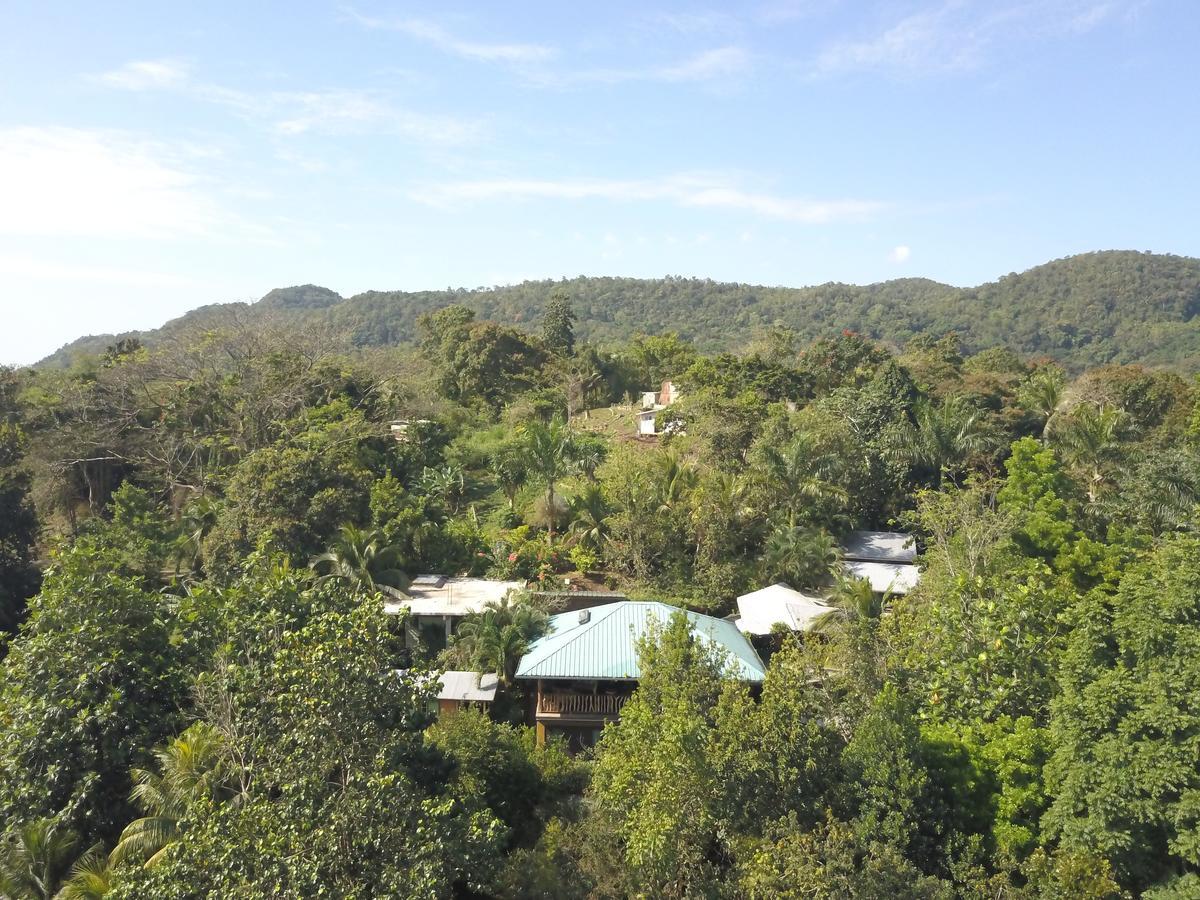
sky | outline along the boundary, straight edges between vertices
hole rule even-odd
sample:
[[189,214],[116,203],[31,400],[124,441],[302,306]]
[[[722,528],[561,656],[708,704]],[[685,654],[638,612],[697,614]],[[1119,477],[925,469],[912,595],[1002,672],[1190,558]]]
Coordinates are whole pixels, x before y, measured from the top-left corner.
[[203,303],[255,300],[274,287],[315,282],[340,292],[482,286],[579,275],[692,276],[762,284],[866,283],[913,275],[969,286],[1079,251],[1120,248],[1200,255],[1199,3],[1189,0],[751,0],[739,4],[623,3],[288,2],[0,2],[0,363],[29,364],[82,334],[150,328]]

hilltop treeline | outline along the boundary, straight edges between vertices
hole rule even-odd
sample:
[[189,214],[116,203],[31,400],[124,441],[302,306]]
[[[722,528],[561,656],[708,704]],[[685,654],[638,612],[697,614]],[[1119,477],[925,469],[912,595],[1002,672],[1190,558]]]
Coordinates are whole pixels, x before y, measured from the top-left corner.
[[[599,346],[582,326],[589,298],[559,291],[518,327],[456,303],[417,317],[411,341],[398,348],[357,347],[340,329],[296,329],[283,306],[341,314],[348,306],[311,290],[258,319],[220,310],[144,344],[124,339],[71,369],[6,371],[0,379],[0,602],[9,632],[0,673],[0,895],[18,897],[306,897],[310,896],[1091,898],[1192,896],[1199,885],[1200,673],[1200,392],[1179,374],[1125,365],[1078,372],[998,346],[974,351],[960,336],[920,333],[892,348],[848,328],[814,340],[781,325],[759,330],[740,354],[708,352],[670,331]],[[762,693],[724,678],[724,661],[691,642],[683,622],[671,622],[642,645],[641,685],[593,754],[571,759],[560,746],[538,747],[521,719],[520,685],[510,683],[489,717],[471,712],[433,723],[430,670],[471,667],[510,677],[564,578],[725,616],[740,593],[778,581],[829,595],[833,610],[812,633],[771,636]],[[529,594],[468,621],[448,647],[426,634],[409,647],[403,620],[384,616],[381,602],[422,572],[466,573],[527,582]],[[917,535],[923,579],[906,597],[880,596],[841,575],[838,540],[854,528],[903,528]],[[638,441],[626,398],[670,377],[684,397],[658,414],[663,438]]]
[[[676,332],[706,352],[744,349],[764,327],[788,326],[805,340],[834,336],[845,328],[899,347],[917,334],[957,333],[968,351],[1003,345],[1025,356],[1049,356],[1074,373],[1095,365],[1137,363],[1194,371],[1200,368],[1200,260],[1174,256],[1112,251],[1080,255],[1056,261],[974,288],[957,288],[924,279],[901,279],[865,286],[830,284],[804,288],[766,287],[691,279],[578,278],[563,282],[543,281],[504,287],[421,292],[368,292],[344,300],[336,293],[312,285],[274,290],[252,307],[234,305],[243,315],[284,318],[298,327],[328,327],[361,348],[413,343],[420,315],[452,304],[465,305],[484,319],[520,324],[535,323],[550,295],[564,289],[573,297],[580,336],[611,349],[641,333]],[[115,337],[83,338],[47,359],[46,365],[63,365],[82,355],[100,353]],[[205,307],[167,325],[163,331],[124,336],[155,344],[162,334],[210,321],[222,307]]]

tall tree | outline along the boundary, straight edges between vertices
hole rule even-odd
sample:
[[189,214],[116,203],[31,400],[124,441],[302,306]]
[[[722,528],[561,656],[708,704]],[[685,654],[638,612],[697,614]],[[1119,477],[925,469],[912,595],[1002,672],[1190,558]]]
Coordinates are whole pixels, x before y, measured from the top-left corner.
[[573,467],[575,447],[574,434],[570,427],[560,420],[556,419],[547,424],[535,421],[528,423],[524,428],[525,449],[529,473],[545,486],[549,540],[554,541],[556,522],[556,493],[558,483],[569,475]]
[[552,293],[546,304],[542,321],[542,338],[544,343],[551,351],[563,356],[573,355],[575,345],[574,324],[577,318],[566,291],[560,289]]
[[136,768],[132,772],[134,784],[131,797],[145,815],[127,824],[110,856],[111,864],[117,865],[128,860],[138,860],[151,867],[161,861],[168,847],[180,838],[182,831],[182,821],[193,805],[202,800],[217,802],[228,798],[232,793],[223,762],[223,749],[220,734],[207,723],[197,722],[155,753],[158,771]]
[[973,457],[989,453],[996,448],[997,436],[982,410],[974,407],[964,398],[955,396],[938,405],[928,401],[917,406],[914,422],[904,424],[887,435],[887,449],[892,456],[928,473],[935,487],[939,487],[945,477],[956,484]]

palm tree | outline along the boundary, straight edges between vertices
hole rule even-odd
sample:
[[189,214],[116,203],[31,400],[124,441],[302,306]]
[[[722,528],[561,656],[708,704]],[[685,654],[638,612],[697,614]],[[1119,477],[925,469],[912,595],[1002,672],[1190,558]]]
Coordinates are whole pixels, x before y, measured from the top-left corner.
[[514,602],[507,596],[500,601],[490,601],[482,612],[468,617],[460,626],[456,636],[456,643],[473,665],[481,670],[494,671],[502,686],[507,688],[513,683],[519,662],[534,641],[545,633],[548,623],[546,615],[523,601]]
[[381,532],[348,524],[342,527],[338,537],[326,552],[314,557],[310,562],[310,568],[317,572],[321,582],[334,581],[348,586],[353,590],[366,594],[382,592],[401,597],[412,581],[400,566],[401,550],[397,545],[384,545]]
[[146,814],[127,825],[108,859],[113,866],[130,859],[140,859],[148,869],[161,861],[167,849],[181,835],[181,822],[194,802],[203,797],[216,801],[227,799],[230,792],[222,767],[223,751],[219,732],[205,723],[195,723],[168,744],[154,751],[159,772],[135,768],[132,772],[134,783],[131,798]]
[[777,498],[780,506],[787,514],[788,527],[795,527],[801,513],[811,504],[832,501],[840,505],[846,498],[846,491],[831,483],[827,478],[832,465],[831,457],[817,448],[814,440],[806,433],[801,432],[782,450],[770,445],[763,447],[763,476],[772,495]]
[[1041,440],[1045,443],[1048,439],[1052,423],[1064,400],[1065,388],[1065,374],[1055,366],[1047,366],[1037,370],[1019,389],[1018,399],[1021,406],[1038,415],[1043,424]]
[[671,512],[687,501],[699,483],[699,471],[695,466],[683,460],[673,451],[664,451],[657,456],[657,469],[655,487],[655,495],[659,512]]
[[177,575],[185,559],[190,569],[195,570],[201,551],[204,540],[217,522],[219,511],[218,505],[207,495],[202,495],[195,498],[184,507],[179,520],[180,532],[175,542],[176,555],[175,559]]
[[56,900],[101,900],[112,888],[112,865],[98,844],[82,856],[73,866],[71,877],[56,896]]
[[768,539],[762,558],[764,577],[770,581],[784,581],[802,587],[816,587],[839,567],[840,551],[834,539],[826,530],[786,525],[777,529]]
[[575,450],[572,429],[557,418],[548,424],[535,421],[524,426],[525,449],[528,471],[546,487],[545,505],[547,512],[549,542],[554,540],[556,520],[556,484],[571,473]]
[[571,525],[570,530],[573,542],[597,553],[601,552],[609,540],[611,531],[608,521],[611,508],[600,485],[593,483],[585,486],[581,492],[570,500]]
[[877,621],[890,604],[892,593],[877,594],[866,579],[848,578],[841,581],[837,590],[831,599],[833,608],[813,621],[812,630],[818,632],[826,632],[842,626],[865,620]]
[[0,897],[16,900],[50,900],[60,895],[60,890],[69,877],[73,866],[79,857],[79,835],[56,820],[45,818],[11,829],[4,835],[3,846],[0,850]]
[[517,494],[526,481],[527,471],[523,453],[515,447],[505,447],[491,456],[490,467],[497,484],[504,493],[510,510],[514,508]]
[[916,423],[907,423],[889,436],[886,449],[888,453],[912,466],[927,468],[934,474],[934,487],[940,487],[944,477],[949,477],[955,484],[972,456],[993,450],[997,443],[996,432],[985,417],[985,413],[961,397],[951,397],[938,406],[927,401],[916,407]]
[[1121,440],[1129,430],[1128,417],[1122,410],[1107,404],[1082,403],[1072,409],[1068,416],[1057,418],[1051,435],[1069,465],[1083,477],[1086,483],[1089,504],[1096,504],[1106,481],[1109,468],[1119,454]]

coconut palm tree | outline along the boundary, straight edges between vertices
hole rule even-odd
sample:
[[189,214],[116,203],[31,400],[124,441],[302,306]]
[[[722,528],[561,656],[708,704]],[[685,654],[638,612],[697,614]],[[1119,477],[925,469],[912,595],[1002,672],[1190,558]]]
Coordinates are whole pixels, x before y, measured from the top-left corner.
[[655,486],[655,495],[659,512],[670,512],[685,504],[699,483],[699,471],[695,466],[682,459],[672,450],[662,452],[656,457],[657,468]]
[[548,534],[550,542],[554,540],[556,521],[556,485],[571,473],[574,461],[575,442],[571,428],[557,418],[546,424],[535,421],[527,424],[523,429],[526,458],[529,473],[546,488],[545,505],[547,512]]
[[1097,504],[1108,479],[1109,471],[1119,456],[1121,442],[1130,430],[1128,415],[1115,406],[1087,402],[1076,405],[1068,414],[1057,418],[1050,437],[1069,465],[1085,482],[1089,505]]
[[56,900],[100,900],[108,893],[112,886],[112,865],[98,844],[82,856],[73,866],[70,880],[63,887],[56,896]]
[[847,578],[842,580],[831,598],[832,609],[813,621],[812,630],[818,632],[827,632],[846,625],[865,620],[878,620],[890,604],[892,596],[890,592],[879,594],[874,591],[869,581],[858,578]]
[[73,867],[80,858],[80,838],[77,833],[54,819],[44,818],[10,829],[3,837],[3,844],[0,848],[0,897],[16,900],[49,900],[63,896],[62,889],[71,877]]
[[600,485],[596,483],[585,485],[581,492],[571,499],[570,504],[571,523],[569,527],[572,542],[596,553],[601,552],[609,540],[611,532],[608,520],[612,510]]
[[180,823],[193,803],[202,797],[218,801],[228,799],[232,791],[222,769],[222,741],[217,730],[202,722],[191,726],[168,744],[155,751],[158,771],[133,768],[134,787],[130,797],[146,814],[125,827],[108,860],[113,866],[130,859],[142,860],[148,869],[160,862],[166,850],[181,834]]
[[309,565],[318,575],[321,582],[333,581],[348,586],[353,590],[366,594],[381,592],[396,596],[403,596],[403,592],[410,586],[411,580],[401,567],[401,549],[394,545],[384,545],[383,535],[377,530],[347,524],[342,527],[338,537],[326,552],[314,557]]
[[830,455],[820,450],[810,435],[801,431],[782,449],[769,445],[762,448],[762,460],[761,477],[769,494],[777,500],[778,507],[786,513],[788,527],[795,527],[804,511],[814,506],[824,507],[831,503],[839,507],[847,498],[846,491],[829,480],[833,461]]
[[1043,425],[1041,438],[1043,443],[1047,442],[1052,424],[1064,401],[1066,379],[1062,370],[1054,366],[1045,366],[1033,373],[1020,388],[1018,394],[1018,402],[1026,409],[1036,414],[1041,420]]
[[511,687],[521,658],[535,640],[544,634],[548,626],[548,620],[545,614],[523,601],[513,601],[507,596],[501,600],[489,602],[481,612],[467,617],[459,627],[456,637],[456,645],[470,662],[482,671],[494,671],[503,687]]
[[762,558],[764,577],[769,581],[784,581],[802,587],[816,587],[837,570],[840,562],[840,550],[832,535],[822,529],[784,525],[771,534],[767,541]]
[[934,486],[939,487],[946,476],[956,484],[972,456],[992,451],[998,444],[997,432],[987,420],[984,411],[975,407],[962,397],[950,397],[939,406],[927,401],[917,406],[915,413],[916,423],[907,423],[890,434],[886,442],[886,453],[912,466],[925,468],[932,472]]

